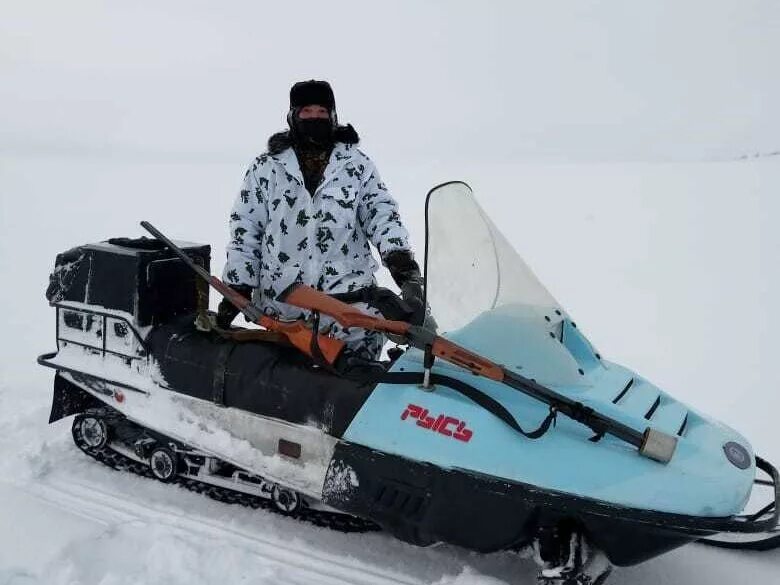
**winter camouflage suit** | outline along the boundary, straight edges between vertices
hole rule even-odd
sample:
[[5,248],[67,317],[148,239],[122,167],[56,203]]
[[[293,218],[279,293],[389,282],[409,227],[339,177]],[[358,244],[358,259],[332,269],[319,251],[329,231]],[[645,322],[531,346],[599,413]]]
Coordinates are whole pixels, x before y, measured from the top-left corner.
[[[253,300],[265,313],[284,319],[309,318],[308,312],[275,300],[277,295],[294,282],[301,282],[328,293],[341,293],[376,284],[374,272],[379,268],[368,242],[374,244],[383,260],[391,251],[409,250],[408,233],[400,219],[396,203],[381,180],[373,162],[355,146],[359,139],[352,126],[340,127],[320,183],[312,193],[307,190],[297,157],[287,133],[275,134],[269,141],[269,151],[256,158],[248,170],[230,217],[230,239],[223,279],[230,284],[254,287]],[[323,315],[320,329],[346,341],[348,348],[366,359],[377,359],[384,343],[383,335],[358,329],[345,330]],[[358,306],[369,313],[379,314],[363,304]]]

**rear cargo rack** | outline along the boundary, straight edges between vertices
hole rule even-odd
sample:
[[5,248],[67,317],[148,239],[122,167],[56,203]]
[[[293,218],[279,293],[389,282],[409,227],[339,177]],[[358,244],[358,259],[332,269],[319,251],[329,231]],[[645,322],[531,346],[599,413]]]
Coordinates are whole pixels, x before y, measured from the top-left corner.
[[[130,319],[118,313],[97,310],[82,306],[63,303],[52,303],[56,310],[56,338],[58,349],[62,343],[75,345],[100,352],[104,358],[107,354],[117,356],[126,360],[136,360],[145,358],[148,353],[148,346],[136,329]],[[84,329],[79,326],[84,323],[84,316],[88,320],[93,319],[98,321],[94,337],[97,343],[93,343],[64,336],[61,323],[65,322],[66,326],[83,333],[89,333],[90,329]],[[123,338],[128,335],[132,335],[138,343],[138,350],[125,352],[119,351],[108,347],[108,340],[112,330],[114,337]],[[77,320],[70,324],[71,315],[77,315]],[[109,320],[112,321],[113,329],[109,331]],[[85,335],[81,337],[89,337]]]
[[69,374],[76,379],[88,379],[115,386],[137,393],[144,394],[150,394],[146,391],[135,387],[124,382],[121,382],[93,374],[89,374],[61,364],[51,361],[56,357],[58,352],[50,352],[38,356],[37,361],[39,365],[54,369],[58,372],[63,372]]

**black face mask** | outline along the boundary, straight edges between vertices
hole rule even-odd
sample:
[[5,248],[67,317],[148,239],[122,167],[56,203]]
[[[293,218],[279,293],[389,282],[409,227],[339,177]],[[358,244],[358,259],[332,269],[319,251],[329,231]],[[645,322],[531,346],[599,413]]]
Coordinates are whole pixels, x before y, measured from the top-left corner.
[[310,119],[298,119],[296,125],[297,134],[302,138],[310,142],[321,145],[325,145],[331,142],[333,137],[333,126],[330,119],[316,118]]

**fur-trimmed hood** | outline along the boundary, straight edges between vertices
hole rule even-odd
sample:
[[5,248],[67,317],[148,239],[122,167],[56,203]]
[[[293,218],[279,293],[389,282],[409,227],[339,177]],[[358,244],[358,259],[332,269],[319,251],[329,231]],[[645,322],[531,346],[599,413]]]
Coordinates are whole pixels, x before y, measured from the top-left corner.
[[[293,147],[294,140],[289,130],[276,133],[271,136],[268,141],[268,153],[273,156],[279,154],[288,148]],[[341,125],[336,128],[334,134],[334,142],[341,142],[347,144],[359,144],[359,137],[355,129],[350,123],[345,126]]]

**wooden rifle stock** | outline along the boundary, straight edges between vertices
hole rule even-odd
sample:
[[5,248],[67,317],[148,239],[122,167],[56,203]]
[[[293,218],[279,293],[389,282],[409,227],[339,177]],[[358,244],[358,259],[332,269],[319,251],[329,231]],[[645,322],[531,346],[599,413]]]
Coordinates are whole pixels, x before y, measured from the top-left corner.
[[432,345],[432,351],[433,355],[470,371],[475,374],[500,382],[504,381],[505,376],[503,368],[499,365],[460,346],[442,337],[437,336]]
[[309,328],[304,322],[299,320],[288,322],[284,322],[264,314],[248,299],[227,285],[217,277],[209,275],[209,283],[216,289],[253,322],[271,331],[284,335],[291,344],[303,353],[315,359],[320,357],[313,355],[312,348],[316,335],[316,343],[322,356],[329,365],[333,365],[344,347],[344,342],[335,338],[322,335]]
[[415,343],[415,333],[424,331],[405,322],[387,320],[372,316],[312,288],[301,284],[295,284],[280,295],[277,300],[306,309],[319,311],[330,316],[346,327],[360,327],[371,330],[403,336],[420,349],[425,349],[425,345],[430,345],[433,355],[485,377],[502,382],[505,376],[502,367],[440,336],[432,335],[430,339],[424,339],[419,343]]
[[295,283],[276,297],[279,301],[310,310],[317,311],[330,316],[340,323],[343,327],[356,327],[404,336],[408,333],[411,325],[404,322],[386,320],[369,315],[352,306],[303,284]]
[[320,356],[313,355],[312,346],[316,335],[316,343],[322,356],[329,365],[333,365],[339,356],[345,345],[343,341],[317,333],[310,328],[302,321],[283,322],[265,315],[255,322],[269,330],[285,335],[291,344],[305,354],[316,359]]

